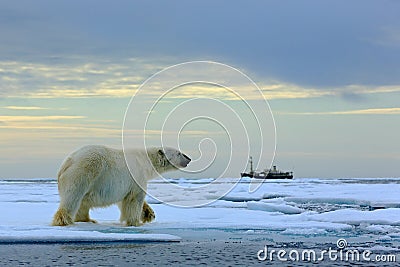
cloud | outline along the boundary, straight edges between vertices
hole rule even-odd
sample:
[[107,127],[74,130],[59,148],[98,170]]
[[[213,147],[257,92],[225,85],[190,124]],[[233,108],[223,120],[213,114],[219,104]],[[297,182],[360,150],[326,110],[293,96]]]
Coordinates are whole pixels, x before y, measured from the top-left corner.
[[293,84],[281,82],[277,82],[272,85],[266,85],[262,86],[262,90],[264,95],[267,99],[280,99],[303,98],[314,98],[330,96],[340,97],[345,99],[354,101],[355,100],[359,101],[364,99],[363,97],[369,94],[391,93],[400,92],[400,85],[386,85],[378,86],[360,85],[354,84],[342,87],[330,88],[308,88]]
[[18,110],[45,110],[49,108],[47,108],[35,106],[6,106],[2,108],[5,108],[3,109]]
[[387,93],[400,92],[400,85],[389,85],[375,86],[361,85],[353,84],[355,85],[350,85],[343,88],[340,88],[339,93],[347,92],[351,92],[353,94],[370,94],[383,93]]
[[297,112],[299,113],[293,112],[279,112],[276,114],[285,115],[399,115],[400,113],[400,108],[372,108],[368,109],[364,109],[352,110],[343,111],[321,112]]
[[285,99],[314,98],[332,95],[336,95],[334,90],[320,90],[313,88],[308,88],[293,84],[282,82],[276,81],[271,84],[266,84],[261,86],[261,90],[264,96],[268,99]]
[[45,142],[50,139],[80,139],[91,140],[95,138],[111,138],[118,140],[121,135],[121,128],[103,124],[77,123],[63,123],[56,120],[48,120],[44,121],[32,120],[25,121],[19,120],[11,120],[4,124],[0,124],[1,135],[1,139],[0,143],[9,145],[13,143],[16,144],[28,143],[34,140]]
[[36,121],[34,122],[43,121],[62,120],[80,119],[87,118],[84,116],[0,116],[0,121],[5,122],[25,122]]
[[[54,86],[53,88],[46,90],[41,90],[31,93],[24,94],[25,97],[34,98],[77,98],[100,97],[112,97],[116,98],[125,97],[132,97],[136,91],[137,86],[133,86],[135,88],[129,89],[131,86],[127,86],[129,88],[98,89],[64,89],[61,87]],[[14,97],[21,97],[19,94]]]
[[135,90],[145,79],[155,72],[162,68],[162,58],[159,63],[155,63],[150,60],[146,61],[139,59],[128,59],[117,62],[111,62],[99,59],[93,59],[93,62],[87,63],[77,59],[71,59],[67,58],[63,60],[70,63],[37,63],[17,61],[0,61],[0,73],[2,78],[0,78],[0,97],[9,98],[9,97],[36,98],[62,98],[99,97],[130,97],[134,94]]
[[[148,77],[167,66],[167,58],[159,61],[151,59],[147,60],[134,58],[113,62],[93,58],[90,63],[73,60],[70,64],[37,63],[12,61],[0,61],[0,73],[2,77],[0,81],[0,97],[35,98],[78,98],[99,97],[130,98],[136,93],[139,87]],[[369,94],[400,92],[400,85],[386,85],[374,86],[358,84],[353,84],[341,87],[327,88],[309,87],[283,81],[266,78],[258,82],[262,94],[253,87],[242,83],[233,88],[244,100],[259,100],[264,96],[267,100],[278,99],[291,99],[316,98],[330,96],[359,101],[364,100],[363,96]],[[214,97],[227,100],[239,100],[238,96],[224,88],[204,83],[199,83],[180,87],[168,94],[166,98],[192,98],[194,95],[198,97]],[[160,97],[166,86],[172,85],[176,77],[171,76],[172,82],[168,80],[167,84],[156,84],[145,93],[150,97]],[[195,77],[196,69],[187,70],[185,74]],[[24,109],[13,106],[8,106],[9,109]],[[213,80],[211,71],[209,80]],[[25,109],[40,109],[34,107]]]
[[331,112],[332,114],[345,115],[390,115],[396,115],[400,114],[400,108],[372,108],[370,109],[363,109],[357,110],[343,111]]

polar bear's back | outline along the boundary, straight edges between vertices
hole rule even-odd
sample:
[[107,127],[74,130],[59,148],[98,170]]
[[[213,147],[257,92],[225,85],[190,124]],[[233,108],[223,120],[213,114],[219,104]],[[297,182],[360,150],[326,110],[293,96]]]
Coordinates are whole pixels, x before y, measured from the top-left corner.
[[[129,149],[124,152],[129,154],[130,170],[126,164],[125,157],[123,150],[110,148],[102,145],[87,145],[71,153],[64,161],[58,173],[58,181],[63,176],[73,176],[85,174],[88,177],[95,177],[99,179],[103,176],[107,176],[107,179],[122,179],[126,180],[128,177],[131,181],[132,175],[135,177],[136,182],[142,183],[155,176],[155,171],[148,158],[147,150]],[[68,172],[74,172],[72,174]]]
[[81,173],[86,173],[91,176],[98,176],[99,173],[103,171],[109,160],[107,158],[108,152],[108,148],[102,146],[98,146],[93,145],[89,146],[85,146],[71,153],[64,161],[58,173],[58,179],[60,179],[62,175],[75,169],[80,169]]
[[99,145],[92,145],[88,146],[85,146],[71,153],[64,161],[58,173],[58,181],[59,183],[66,179],[77,179],[81,175],[81,179],[86,179],[91,182],[96,179],[98,180],[105,175],[108,176],[112,176],[116,177],[121,176],[121,172],[125,173],[125,175],[129,175],[126,166],[123,153],[122,151]]

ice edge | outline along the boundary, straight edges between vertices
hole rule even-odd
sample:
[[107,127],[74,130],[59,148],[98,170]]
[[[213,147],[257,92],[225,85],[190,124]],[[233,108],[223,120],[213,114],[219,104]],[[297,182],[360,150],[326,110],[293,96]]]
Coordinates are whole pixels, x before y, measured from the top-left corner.
[[66,236],[47,237],[31,236],[0,236],[0,244],[48,244],[67,243],[71,244],[78,243],[144,243],[167,242],[180,242],[181,238],[177,236],[166,234],[149,235],[145,234],[135,234],[134,236],[128,237],[88,237]]

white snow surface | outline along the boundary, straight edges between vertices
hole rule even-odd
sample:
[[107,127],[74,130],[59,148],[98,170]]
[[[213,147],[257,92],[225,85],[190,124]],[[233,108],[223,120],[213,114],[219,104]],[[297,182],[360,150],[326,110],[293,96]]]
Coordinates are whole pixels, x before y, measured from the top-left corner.
[[[91,216],[99,224],[79,223],[66,227],[50,227],[52,217],[58,206],[59,200],[56,181],[52,179],[20,180],[0,180],[0,242],[50,242],[121,241],[125,242],[178,241],[180,237],[169,234],[170,230],[183,229],[222,229],[226,231],[236,231],[241,230],[249,234],[254,234],[253,230],[277,231],[284,235],[302,236],[332,233],[339,235],[344,232],[352,231],[356,228],[373,234],[400,239],[400,179],[393,178],[379,179],[360,179],[356,178],[338,179],[311,179],[271,180],[263,182],[256,192],[249,193],[249,179],[243,179],[236,185],[237,179],[219,178],[218,183],[208,184],[216,179],[209,178],[198,180],[180,178],[182,179],[168,181],[186,189],[184,194],[179,194],[165,187],[165,181],[157,180],[150,183],[148,189],[149,194],[147,198],[156,214],[156,221],[139,227],[126,227],[119,223],[119,210],[115,205],[107,208],[95,209],[91,211]],[[218,184],[231,184],[232,190],[224,196],[219,196]],[[205,206],[197,207],[198,199],[218,199]],[[161,202],[156,198],[169,200],[167,204]],[[194,206],[183,208],[179,205],[190,206],[192,202]]]

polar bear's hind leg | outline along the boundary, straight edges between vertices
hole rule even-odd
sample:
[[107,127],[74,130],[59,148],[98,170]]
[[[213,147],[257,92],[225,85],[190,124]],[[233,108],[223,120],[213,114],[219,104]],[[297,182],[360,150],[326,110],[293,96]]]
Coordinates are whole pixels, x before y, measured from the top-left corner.
[[[82,178],[75,183],[71,179],[71,182],[67,184],[69,185],[64,187],[60,187],[59,194],[60,192],[60,204],[58,209],[54,216],[52,224],[54,226],[64,226],[68,225],[73,224],[75,216],[81,204],[83,198],[87,192],[89,186],[86,179]],[[64,182],[70,182],[67,178]]]
[[91,221],[89,217],[89,211],[90,207],[86,201],[82,202],[89,191],[92,184],[96,179],[103,172],[105,164],[104,158],[101,153],[90,153],[74,162],[71,158],[67,159],[61,168],[58,174],[58,186],[60,198],[60,204],[58,210],[54,216],[52,225],[57,226],[64,226],[72,224],[75,220],[77,214],[77,221]]
[[69,225],[74,223],[75,214],[76,214],[80,205],[82,201],[82,197],[76,197],[79,196],[79,191],[78,194],[73,193],[71,194],[67,194],[61,198],[60,206],[59,206],[57,211],[54,215],[53,221],[52,225],[57,226],[64,226]]

